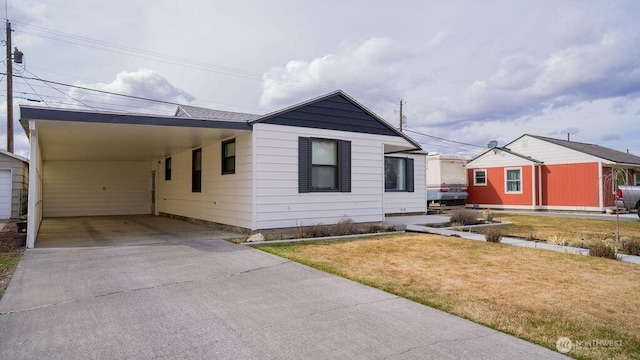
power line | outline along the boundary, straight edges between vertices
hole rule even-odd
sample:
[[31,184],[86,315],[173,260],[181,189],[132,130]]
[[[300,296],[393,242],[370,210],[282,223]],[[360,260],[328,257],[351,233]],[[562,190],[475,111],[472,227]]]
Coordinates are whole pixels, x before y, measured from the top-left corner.
[[[102,90],[94,89],[86,87],[68,84],[55,81],[42,79],[38,77],[30,77],[18,75],[13,75],[16,77],[28,80],[34,80],[42,82],[49,85],[53,84],[88,91],[111,95],[123,97],[140,100],[159,103],[171,105],[181,105],[177,103],[161,100],[147,98],[130,95],[121,94],[113,92]],[[76,99],[72,99],[81,103],[83,103]],[[34,74],[29,72],[30,74],[35,76]],[[88,107],[90,106],[83,104]],[[1,75],[5,73],[0,73]],[[59,90],[54,87],[54,89]]]
[[406,128],[405,131],[420,135],[439,140],[458,144],[468,146],[482,148],[486,148],[486,146],[482,146],[474,144],[466,143],[448,139],[427,134],[410,129]]
[[[287,85],[315,90],[326,91],[332,90],[326,86],[318,84],[313,84],[276,76],[266,76],[263,74],[230,67],[212,64],[141,49],[136,48],[68,33],[24,23],[16,22],[16,23],[36,31],[32,32],[21,29],[20,31],[24,33],[40,37],[75,45],[83,46],[98,50],[129,56],[200,70],[261,81],[266,80],[278,82]],[[349,91],[360,98],[367,98],[372,100],[396,102],[397,99],[389,97],[379,96],[357,91]],[[72,41],[66,39],[72,39]]]

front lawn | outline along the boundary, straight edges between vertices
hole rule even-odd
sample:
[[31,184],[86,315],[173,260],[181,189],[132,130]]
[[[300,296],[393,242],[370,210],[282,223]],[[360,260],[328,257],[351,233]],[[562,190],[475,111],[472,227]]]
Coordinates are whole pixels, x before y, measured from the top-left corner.
[[[495,213],[495,220],[502,221],[512,222],[512,225],[506,225],[501,227],[503,234],[527,238],[530,237],[546,240],[554,236],[565,239],[569,242],[587,240],[596,240],[615,239],[616,226],[616,222],[611,220],[579,219],[567,217],[559,217],[527,215]],[[620,221],[620,238],[640,239],[640,221],[628,222],[630,221]]]
[[580,358],[614,358],[627,359],[640,358],[640,266],[604,259],[424,234],[395,234],[378,238],[349,241],[259,245],[259,249],[330,272],[469,319],[555,350],[556,341],[561,337],[569,337],[576,345],[568,355]]

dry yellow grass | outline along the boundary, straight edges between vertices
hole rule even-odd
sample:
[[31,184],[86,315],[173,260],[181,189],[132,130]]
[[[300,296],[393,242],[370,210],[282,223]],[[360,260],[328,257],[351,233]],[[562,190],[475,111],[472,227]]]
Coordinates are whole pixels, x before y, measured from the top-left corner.
[[[515,224],[501,227],[504,233],[510,235],[524,237],[532,235],[539,239],[548,239],[553,236],[558,236],[568,241],[581,240],[596,240],[614,239],[616,228],[616,222],[610,220],[578,219],[559,217],[526,215],[508,214],[501,214],[499,213],[495,215],[495,220],[511,222]],[[620,237],[626,237],[640,239],[640,222],[636,221],[632,222],[624,221],[620,221]]]
[[640,266],[604,259],[422,234],[399,234],[380,238],[341,242],[259,246],[260,249],[334,273],[472,320],[553,349],[558,338],[564,336],[577,340],[622,340],[621,346],[575,348],[569,355],[581,358],[640,358]]

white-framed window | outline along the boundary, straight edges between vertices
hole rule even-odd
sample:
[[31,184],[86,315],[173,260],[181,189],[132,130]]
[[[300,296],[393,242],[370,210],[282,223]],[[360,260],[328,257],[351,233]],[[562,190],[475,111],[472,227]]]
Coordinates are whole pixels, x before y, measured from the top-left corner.
[[522,168],[505,168],[505,193],[512,194],[522,194]]
[[487,184],[487,174],[486,169],[474,169],[473,172],[474,176],[473,177],[473,185],[476,186],[486,186]]

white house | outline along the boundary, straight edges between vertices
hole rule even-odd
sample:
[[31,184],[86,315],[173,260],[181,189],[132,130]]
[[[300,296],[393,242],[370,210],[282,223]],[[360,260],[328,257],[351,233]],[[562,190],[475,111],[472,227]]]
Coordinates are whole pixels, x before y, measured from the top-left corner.
[[[161,116],[99,112],[21,106],[21,121],[30,138],[32,170],[30,176],[28,246],[33,248],[42,218],[63,216],[161,214],[197,219],[249,231],[335,223],[347,215],[357,223],[382,222],[386,213],[424,213],[426,209],[424,170],[424,156],[410,153],[420,150],[420,145],[341,91],[337,91],[266,115],[233,113],[180,105],[174,116]],[[394,173],[385,175],[385,164],[393,165]]]
[[29,163],[28,159],[18,155],[2,150],[0,150],[0,219],[18,218],[26,214],[27,206]]

